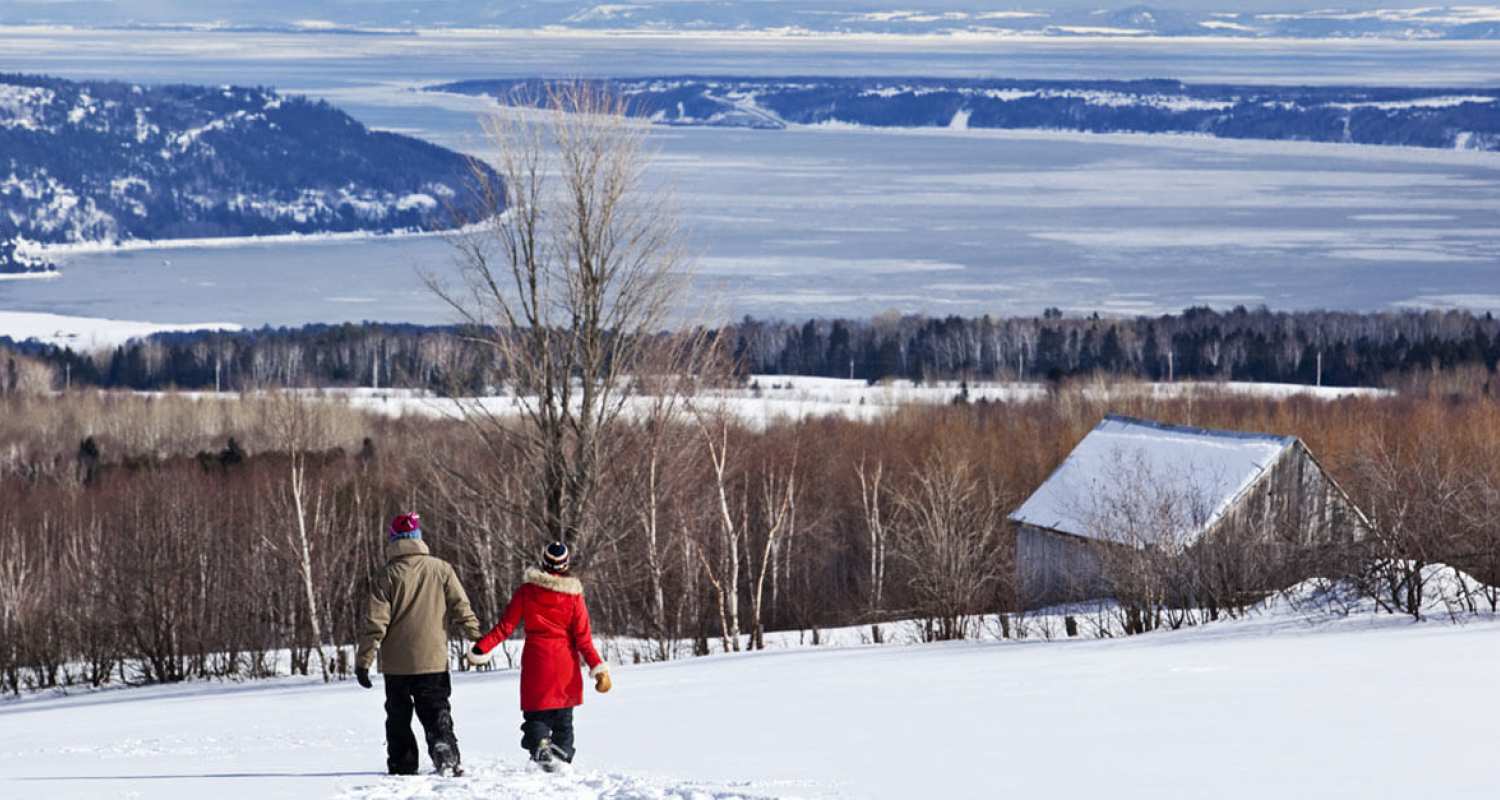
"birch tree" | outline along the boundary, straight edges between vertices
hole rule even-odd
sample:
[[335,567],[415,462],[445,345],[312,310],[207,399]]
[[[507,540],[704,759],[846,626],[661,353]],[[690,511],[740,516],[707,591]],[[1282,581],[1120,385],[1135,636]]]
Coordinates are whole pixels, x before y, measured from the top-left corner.
[[739,587],[741,566],[740,545],[746,525],[747,507],[743,501],[737,504],[731,500],[729,467],[732,423],[728,414],[722,410],[711,414],[697,413],[697,422],[709,461],[712,481],[711,489],[715,520],[713,526],[718,532],[720,557],[717,566],[709,559],[705,548],[699,543],[696,553],[708,580],[713,587],[721,624],[721,640],[725,650],[740,651]]
[[865,457],[861,458],[854,468],[859,485],[863,519],[868,538],[869,558],[869,593],[868,610],[872,616],[877,616],[882,608],[883,601],[887,535],[886,526],[887,518],[885,508],[887,501],[881,485],[884,477],[884,463],[877,459],[873,466],[868,466]]
[[20,532],[14,524],[8,524],[0,533],[0,679],[0,692],[7,688],[19,696],[21,656],[20,647],[22,629],[22,604],[29,595],[33,565]]
[[783,470],[767,464],[759,493],[759,521],[763,537],[758,566],[752,566],[756,571],[754,587],[751,596],[751,620],[752,626],[750,648],[756,650],[764,649],[763,600],[768,571],[775,562],[776,549],[782,537],[789,534],[796,524],[797,496],[797,457],[794,451],[789,465]]
[[[325,644],[323,616],[319,603],[317,590],[319,575],[315,572],[313,531],[325,522],[325,498],[319,483],[308,484],[308,454],[320,440],[318,413],[323,409],[314,408],[309,400],[292,391],[277,392],[272,401],[270,422],[273,438],[287,457],[285,480],[275,498],[290,518],[290,524],[270,526],[261,533],[273,547],[273,553],[279,548],[294,562],[306,608],[312,643],[318,657],[321,674],[326,682],[332,675],[329,652],[336,647],[330,641]],[[272,530],[280,533],[281,541],[272,542]]]

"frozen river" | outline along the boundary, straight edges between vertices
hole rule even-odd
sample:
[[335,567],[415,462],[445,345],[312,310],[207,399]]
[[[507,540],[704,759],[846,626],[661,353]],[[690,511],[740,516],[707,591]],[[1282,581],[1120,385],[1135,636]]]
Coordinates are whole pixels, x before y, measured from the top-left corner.
[[[889,309],[944,314],[1034,314],[1051,305],[1078,312],[1157,313],[1197,304],[1343,308],[1446,307],[1500,308],[1500,155],[1331,145],[1037,132],[669,129],[656,134],[659,153],[652,179],[674,190],[699,261],[696,303],[714,317],[867,315]],[[1500,45],[1484,44],[1033,42],[1029,43],[805,42],[634,37],[477,36],[397,37],[36,31],[0,41],[0,70],[146,81],[266,84],[328,98],[371,126],[406,132],[471,152],[483,152],[476,120],[483,101],[409,91],[417,83],[490,76],[699,73],[984,75],[1026,77],[1157,77],[1288,82],[1500,85]],[[57,280],[0,282],[0,308],[176,322],[212,319],[251,325],[371,319],[434,322],[450,319],[417,274],[449,264],[447,243],[432,237],[142,251],[72,257]]]

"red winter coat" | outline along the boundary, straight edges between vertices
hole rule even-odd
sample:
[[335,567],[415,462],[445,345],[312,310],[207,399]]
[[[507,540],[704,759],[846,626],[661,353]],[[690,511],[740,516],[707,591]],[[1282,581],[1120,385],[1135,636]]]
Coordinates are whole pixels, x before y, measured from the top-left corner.
[[575,577],[554,575],[532,568],[526,571],[524,584],[516,590],[497,625],[476,644],[481,652],[488,653],[509,637],[518,625],[524,625],[525,639],[521,663],[521,707],[523,711],[540,711],[574,707],[583,703],[583,684],[580,672],[580,656],[590,669],[591,677],[608,669],[592,643],[590,623],[579,580]]

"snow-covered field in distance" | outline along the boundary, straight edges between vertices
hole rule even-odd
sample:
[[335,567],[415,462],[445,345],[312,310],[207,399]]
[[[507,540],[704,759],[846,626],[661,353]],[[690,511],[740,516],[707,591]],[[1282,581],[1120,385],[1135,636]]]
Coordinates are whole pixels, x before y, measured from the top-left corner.
[[233,323],[213,322],[178,324],[169,324],[60,315],[56,314],[0,310],[0,335],[19,341],[31,339],[44,343],[67,347],[82,353],[115,347],[130,340],[158,333],[201,330],[241,331],[241,326]]
[[[929,381],[918,385],[906,380],[890,380],[871,385],[862,380],[770,375],[754,375],[742,387],[704,391],[692,401],[697,412],[731,414],[756,429],[785,421],[833,416],[869,422],[908,407],[937,406],[953,403],[965,389],[959,381]],[[1321,387],[1278,383],[1189,381],[1159,382],[1125,381],[1082,385],[1079,391],[1085,400],[1101,402],[1144,397],[1163,399],[1186,397],[1204,398],[1225,395],[1284,399],[1301,396],[1333,401],[1345,397],[1379,397],[1393,395],[1391,390],[1357,387]],[[519,416],[528,398],[509,395],[450,399],[423,390],[355,388],[297,389],[307,395],[372,413],[396,416],[412,415],[455,418],[468,410],[484,409],[488,414]],[[969,382],[968,402],[1012,403],[1045,400],[1050,390],[1046,384],[1027,382]],[[651,397],[625,397],[624,413],[627,417],[650,412],[655,404]],[[179,396],[203,400],[234,400],[238,393],[174,392]]]
[[[961,395],[963,388],[957,381],[929,381],[917,386],[906,380],[885,381],[871,386],[859,380],[753,375],[744,386],[703,392],[676,410],[683,420],[694,414],[727,414],[754,430],[800,420],[830,417],[869,422],[910,409],[948,405]],[[1394,390],[1358,387],[1325,387],[1271,383],[1184,381],[1165,383],[1125,380],[1092,384],[1071,384],[1065,396],[1101,404],[1136,399],[1211,398],[1229,396],[1256,397],[1280,400],[1296,397],[1332,400],[1348,397],[1393,397]],[[424,390],[329,387],[291,390],[315,400],[339,404],[367,413],[398,417],[459,418],[467,411],[479,411],[501,418],[519,417],[530,398],[508,395],[456,398],[444,397]],[[1052,395],[1047,384],[1024,382],[969,382],[969,402],[1015,403],[1045,401]],[[237,392],[182,391],[133,393],[153,397],[169,396],[205,402],[237,402],[243,395]],[[657,400],[648,396],[625,397],[622,414],[629,419],[656,412]]]
[[[905,407],[942,405],[954,402],[965,389],[959,381],[930,381],[917,385],[908,380],[892,380],[870,385],[860,380],[763,375],[752,376],[746,388],[714,392],[706,399],[758,427],[780,420],[833,416],[870,421]],[[1231,395],[1284,399],[1297,396],[1331,400],[1347,397],[1375,397],[1389,395],[1388,390],[1350,387],[1321,387],[1276,383],[1187,381],[1158,383],[1128,380],[1112,383],[1084,384],[1079,390],[1085,400],[1101,402],[1146,397],[1161,399]],[[1030,382],[969,382],[966,390],[968,402],[1012,403],[1045,400],[1050,390],[1046,384]]]
[[1499,775],[1493,759],[1493,720],[1500,708],[1492,671],[1500,655],[1500,622],[1414,623],[1399,617],[1352,617],[1313,624],[1296,613],[1122,639],[813,647],[615,667],[615,690],[605,697],[590,692],[577,714],[579,758],[575,775],[554,778],[528,772],[519,748],[516,672],[455,675],[455,725],[470,778],[384,778],[381,696],[348,682],[327,685],[308,679],[145,688],[0,703],[0,794],[8,798],[160,797],[233,799],[278,797],[409,798],[988,798],[997,797],[1224,798],[1491,798]]

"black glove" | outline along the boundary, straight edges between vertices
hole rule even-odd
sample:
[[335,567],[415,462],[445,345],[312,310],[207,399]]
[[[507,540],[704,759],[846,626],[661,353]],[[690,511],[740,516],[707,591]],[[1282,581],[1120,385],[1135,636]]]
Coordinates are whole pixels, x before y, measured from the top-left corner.
[[466,655],[466,659],[470,665],[477,667],[483,666],[489,663],[499,649],[497,648],[489,653],[484,653],[480,648],[479,643],[475,644]]
[[370,677],[368,668],[357,668],[355,673],[357,682],[360,686],[366,689],[371,689],[373,686]]

